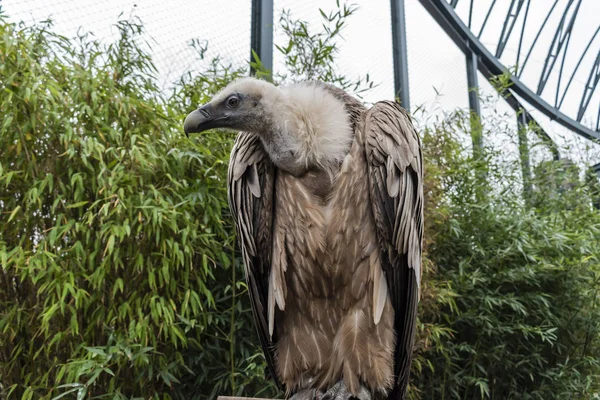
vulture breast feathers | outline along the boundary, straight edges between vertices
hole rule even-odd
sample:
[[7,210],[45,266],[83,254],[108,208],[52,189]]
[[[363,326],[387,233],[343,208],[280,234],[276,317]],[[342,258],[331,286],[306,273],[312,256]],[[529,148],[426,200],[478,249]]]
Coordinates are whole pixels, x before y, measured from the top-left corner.
[[[272,377],[290,394],[311,390],[309,398],[321,399],[336,382],[345,386],[348,393],[362,399],[379,394],[380,398],[402,399],[407,389],[415,331],[417,306],[420,290],[423,219],[423,168],[420,141],[409,116],[397,103],[390,101],[377,102],[369,109],[341,90],[321,83],[310,83],[315,96],[328,97],[338,102],[345,115],[341,117],[331,110],[326,118],[336,118],[350,127],[350,142],[341,161],[326,171],[320,171],[318,162],[303,172],[282,170],[269,150],[269,137],[278,136],[277,131],[265,136],[254,128],[238,134],[232,151],[228,174],[229,204],[234,217],[258,334]],[[308,122],[306,126],[323,122],[316,119]],[[299,120],[312,118],[303,114]]]

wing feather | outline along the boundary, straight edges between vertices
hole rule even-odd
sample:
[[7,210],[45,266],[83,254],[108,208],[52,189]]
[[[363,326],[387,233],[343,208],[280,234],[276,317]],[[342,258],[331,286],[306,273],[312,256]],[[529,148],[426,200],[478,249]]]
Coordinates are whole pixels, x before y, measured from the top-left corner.
[[231,153],[228,175],[228,196],[229,204],[235,223],[238,236],[238,242],[244,263],[246,279],[258,336],[272,377],[281,388],[275,370],[275,360],[272,335],[273,329],[273,315],[268,315],[269,305],[277,300],[269,295],[269,281],[271,273],[272,237],[272,230],[274,214],[274,181],[275,169],[257,135],[246,132],[239,132]]
[[395,312],[395,319],[394,323],[397,339],[395,355],[395,366],[396,386],[389,398],[397,400],[403,398],[408,384],[415,330],[417,306],[420,288],[423,221],[423,168],[419,137],[413,126],[409,116],[396,102],[378,102],[366,113],[364,129],[368,168],[371,200],[381,252],[381,264],[386,278],[390,296]]

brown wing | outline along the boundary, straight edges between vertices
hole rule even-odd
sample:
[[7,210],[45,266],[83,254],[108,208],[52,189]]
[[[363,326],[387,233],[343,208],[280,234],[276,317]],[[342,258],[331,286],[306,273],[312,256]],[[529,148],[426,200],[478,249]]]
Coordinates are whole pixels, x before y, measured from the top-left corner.
[[395,312],[395,319],[394,323],[397,339],[395,354],[395,366],[396,386],[389,399],[403,399],[408,384],[414,336],[421,275],[421,253],[423,225],[423,165],[419,138],[408,115],[397,103],[386,101],[377,103],[366,114],[364,128],[368,167],[371,201],[382,254],[382,266],[386,276],[390,296]]
[[272,227],[274,212],[274,179],[275,169],[257,135],[245,132],[240,132],[237,137],[231,153],[228,174],[228,197],[230,209],[234,217],[239,245],[244,263],[246,279],[252,307],[255,323],[260,341],[272,377],[280,387],[281,385],[275,373],[274,352],[273,346],[269,337],[267,308],[268,292],[268,280],[271,268],[272,240]]

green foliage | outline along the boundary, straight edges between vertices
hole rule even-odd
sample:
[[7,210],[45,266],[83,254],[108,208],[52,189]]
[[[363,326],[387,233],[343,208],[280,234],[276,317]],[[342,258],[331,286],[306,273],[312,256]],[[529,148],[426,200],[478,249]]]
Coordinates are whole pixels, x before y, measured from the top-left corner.
[[335,66],[335,58],[339,50],[338,42],[342,37],[342,33],[347,24],[348,20],[359,8],[355,5],[342,4],[337,0],[337,9],[329,12],[319,9],[323,21],[320,30],[314,31],[305,20],[294,19],[290,10],[283,10],[279,22],[281,28],[287,40],[286,45],[274,45],[283,57],[286,73],[277,73],[274,80],[278,82],[297,81],[312,81],[317,80],[330,83],[358,95],[376,86],[367,73],[364,77],[359,77],[351,80],[339,72]]
[[48,25],[22,29],[2,21],[0,28],[0,106],[2,113],[0,140],[0,280],[0,380],[3,397],[30,399],[64,395],[81,398],[106,394],[114,398],[179,396],[187,398],[263,388],[262,369],[248,311],[239,260],[232,257],[234,239],[227,210],[225,176],[232,137],[218,133],[193,141],[182,136],[181,121],[192,103],[197,104],[240,72],[221,68],[182,82],[170,99],[163,99],[153,80],[154,66],[136,43],[141,31],[140,24],[120,22],[121,40],[106,47],[84,36],[73,42],[48,32]]
[[[592,399],[600,389],[600,310],[597,305],[600,280],[600,213],[592,207],[592,192],[589,186],[578,182],[577,172],[567,163],[543,162],[533,180],[535,204],[529,208],[523,200],[519,176],[494,166],[500,156],[487,150],[486,161],[475,160],[459,144],[456,127],[465,126],[461,114],[453,114],[441,123],[425,131],[424,137],[427,171],[426,191],[427,205],[426,245],[427,253],[424,300],[421,304],[421,328],[413,379],[412,398],[469,399],[485,398],[496,399]],[[478,196],[479,188],[489,188],[489,182],[501,182],[501,190],[486,190],[486,196]]]
[[[218,394],[272,397],[278,393],[265,375],[264,359],[257,344],[241,264],[233,249],[235,241],[226,199],[226,169],[233,135],[217,131],[187,139],[180,128],[185,114],[245,71],[211,59],[203,72],[183,77],[168,97],[155,86],[153,63],[138,44],[142,26],[133,22],[119,22],[120,40],[106,47],[86,36],[71,41],[52,33],[48,24],[32,28],[17,27],[0,18],[0,317],[0,398],[34,399],[71,398],[214,398]],[[600,389],[600,315],[597,304],[600,275],[600,214],[589,205],[598,199],[598,181],[588,174],[582,184],[576,171],[564,163],[547,162],[536,166],[530,202],[522,201],[521,182],[513,164],[489,149],[475,160],[462,145],[470,131],[469,114],[458,112],[422,130],[426,164],[426,221],[424,271],[417,345],[409,397],[416,399],[514,399],[592,398]],[[338,10],[322,13],[325,25],[317,32],[285,11],[280,22],[289,41],[278,48],[289,71],[272,77],[277,82],[319,78],[358,93],[373,86],[369,79],[348,80],[334,68],[338,37],[355,8],[338,4]],[[483,138],[501,133],[498,124],[483,120]],[[194,41],[200,60],[204,60],[205,43]]]

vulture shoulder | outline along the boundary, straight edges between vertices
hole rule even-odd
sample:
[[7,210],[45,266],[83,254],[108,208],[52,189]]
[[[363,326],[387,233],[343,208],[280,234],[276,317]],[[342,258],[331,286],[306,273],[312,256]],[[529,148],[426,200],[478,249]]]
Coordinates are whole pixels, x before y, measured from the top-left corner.
[[414,336],[421,275],[421,248],[423,228],[423,166],[420,140],[406,111],[395,102],[383,101],[375,104],[366,114],[364,122],[364,135],[371,203],[381,254],[382,267],[385,274],[392,304],[395,311],[394,325],[397,339],[395,354],[395,368],[396,386],[389,399],[402,398],[408,384],[408,380]]
[[274,351],[269,335],[267,311],[268,281],[271,269],[272,239],[272,227],[274,211],[274,182],[275,168],[264,148],[262,142],[256,134],[241,131],[237,136],[231,152],[228,174],[228,201],[235,223],[237,235],[237,239],[245,266],[244,270],[258,336],[272,377],[276,382],[280,386],[275,370]]

